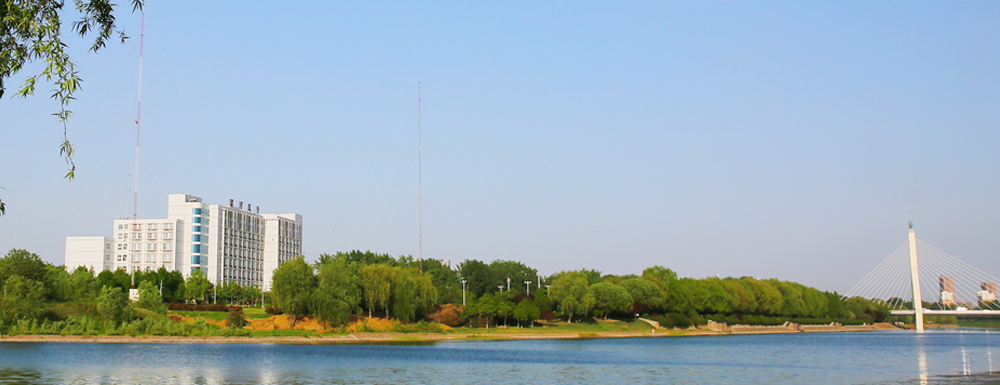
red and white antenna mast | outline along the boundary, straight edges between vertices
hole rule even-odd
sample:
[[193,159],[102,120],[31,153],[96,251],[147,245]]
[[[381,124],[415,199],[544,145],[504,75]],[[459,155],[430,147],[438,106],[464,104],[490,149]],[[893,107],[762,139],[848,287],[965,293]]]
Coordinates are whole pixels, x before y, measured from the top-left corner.
[[141,14],[140,41],[139,65],[138,76],[138,90],[137,117],[135,121],[136,125],[135,167],[134,176],[134,185],[133,220],[137,219],[138,186],[139,156],[140,134],[141,111],[142,79],[143,46],[144,36],[144,11]]

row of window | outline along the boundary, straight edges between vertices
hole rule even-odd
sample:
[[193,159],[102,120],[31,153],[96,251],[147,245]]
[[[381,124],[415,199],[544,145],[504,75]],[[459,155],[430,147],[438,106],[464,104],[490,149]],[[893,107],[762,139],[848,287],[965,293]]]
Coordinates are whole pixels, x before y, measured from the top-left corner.
[[159,262],[170,263],[174,261],[174,254],[118,254],[116,257],[116,262],[130,262],[137,263],[145,261],[146,262]]
[[[174,223],[145,223],[145,230],[158,230],[156,229],[173,230],[174,228]],[[141,223],[133,223],[131,227],[132,231],[140,231],[144,228]],[[118,230],[126,230],[129,228],[127,223],[120,223],[118,226]]]
[[[173,251],[174,247],[174,242],[163,242],[162,244],[154,243],[145,243],[145,251],[155,251],[159,250],[166,251]],[[143,243],[135,242],[131,244],[131,248],[128,248],[128,244],[122,243],[117,244],[117,251],[124,251],[128,250],[133,251],[143,251]]]
[[[156,232],[146,232],[146,239],[154,240],[159,237],[163,239],[174,239],[174,232],[165,232],[160,233]],[[139,240],[143,239],[142,233],[137,232],[135,233],[131,233],[131,240]],[[121,232],[117,234],[117,240],[124,240],[128,238],[128,233]]]

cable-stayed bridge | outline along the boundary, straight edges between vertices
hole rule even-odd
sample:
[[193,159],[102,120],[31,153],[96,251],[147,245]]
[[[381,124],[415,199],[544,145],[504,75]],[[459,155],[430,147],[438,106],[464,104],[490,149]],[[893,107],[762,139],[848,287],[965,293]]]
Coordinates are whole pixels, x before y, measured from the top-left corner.
[[[848,298],[858,296],[878,302],[891,309],[891,315],[914,316],[917,332],[923,332],[923,315],[988,316],[1000,316],[1000,304],[997,300],[997,285],[999,279],[946,253],[916,238],[911,222],[907,241],[902,244],[846,294]],[[925,306],[913,306],[914,302]]]

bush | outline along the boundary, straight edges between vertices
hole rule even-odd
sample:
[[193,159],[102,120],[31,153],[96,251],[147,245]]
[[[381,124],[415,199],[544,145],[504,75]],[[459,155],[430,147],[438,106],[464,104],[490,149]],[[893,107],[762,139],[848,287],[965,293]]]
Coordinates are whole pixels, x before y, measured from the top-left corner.
[[226,318],[227,323],[227,327],[231,329],[237,329],[244,328],[248,323],[243,313],[242,309],[238,306],[232,306],[229,311]]
[[457,327],[463,325],[466,321],[462,319],[461,306],[450,304],[444,305],[436,305],[435,307],[436,311],[433,313],[426,316],[429,319],[451,327]]
[[271,315],[281,315],[284,313],[276,306],[269,306],[265,308],[265,313]]

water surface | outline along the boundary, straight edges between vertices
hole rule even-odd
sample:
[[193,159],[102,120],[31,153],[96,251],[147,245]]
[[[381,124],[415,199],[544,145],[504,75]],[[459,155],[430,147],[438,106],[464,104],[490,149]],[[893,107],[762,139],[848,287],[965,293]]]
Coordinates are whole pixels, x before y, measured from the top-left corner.
[[966,329],[949,331],[933,331],[920,335],[905,331],[850,333],[792,334],[566,340],[460,341],[397,345],[182,344],[0,343],[0,383],[36,383],[251,384],[314,384],[483,383],[487,384],[520,383],[543,384],[566,383],[675,383],[816,384],[907,383],[959,384],[1000,383],[1000,377],[984,374],[994,371],[993,353],[1000,345],[1000,334],[996,330]]

